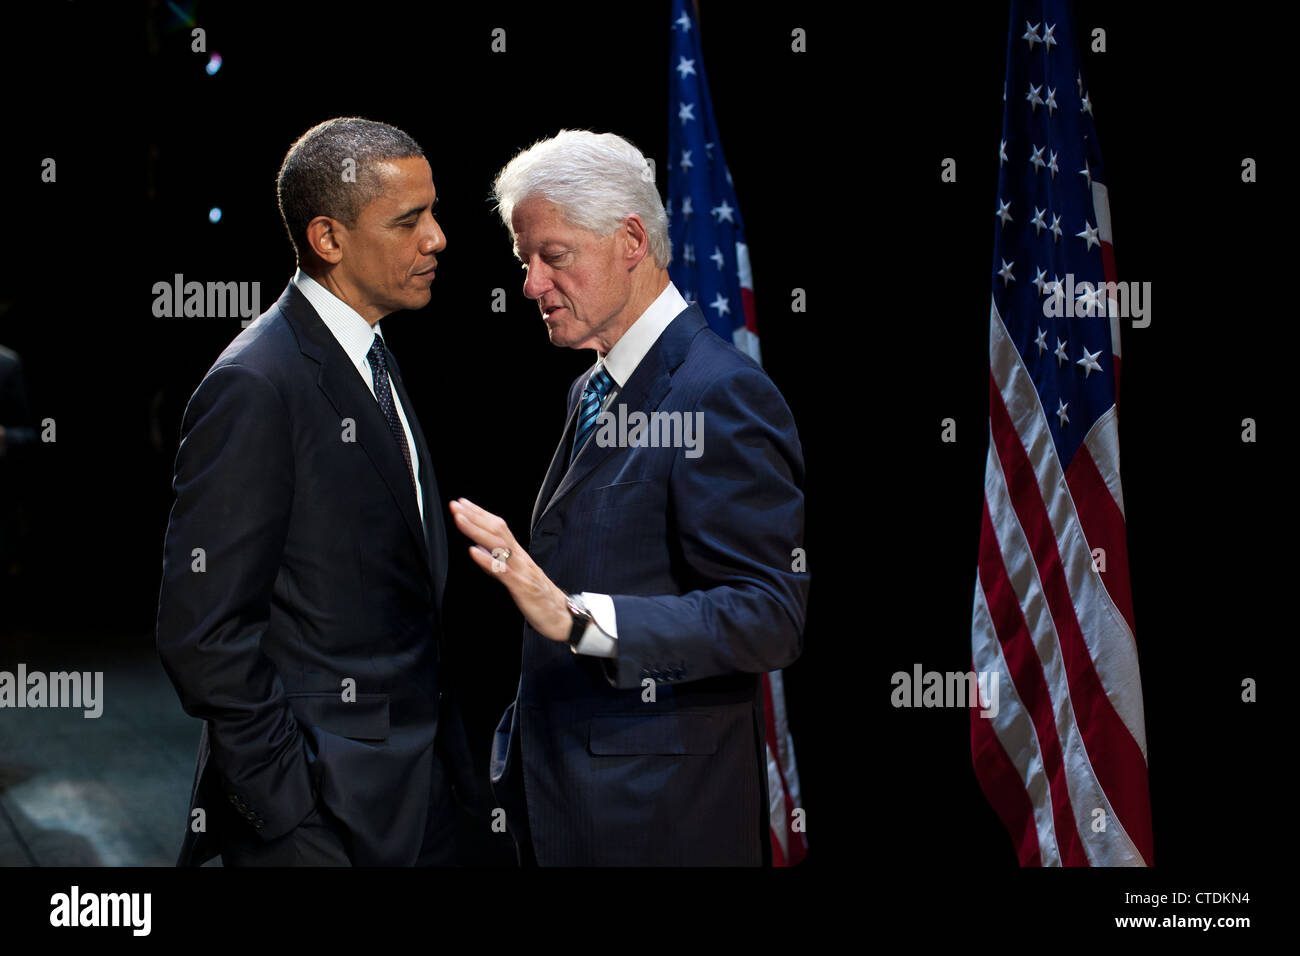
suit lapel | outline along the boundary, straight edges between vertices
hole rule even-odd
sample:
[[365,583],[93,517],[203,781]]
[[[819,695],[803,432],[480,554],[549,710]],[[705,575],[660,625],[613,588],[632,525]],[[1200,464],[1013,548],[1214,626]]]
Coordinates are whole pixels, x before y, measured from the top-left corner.
[[[405,461],[389,430],[387,421],[373,395],[337,341],[296,286],[291,282],[277,303],[296,334],[301,352],[321,366],[316,383],[339,415],[341,432],[343,419],[350,418],[356,423],[355,438],[388,488],[415,541],[427,572],[433,577],[429,559],[429,542],[420,519],[418,505]],[[417,427],[404,392],[398,391],[414,435]]]
[[[638,409],[648,415],[658,407],[670,390],[672,374],[683,360],[692,340],[707,324],[697,305],[691,305],[670,323],[636,367],[625,386],[616,393],[607,410],[616,414],[619,405],[625,405],[629,416]],[[578,396],[573,400],[564,436],[553,458],[534,512],[533,528],[558,502],[579,485],[603,462],[622,449],[615,446],[600,446],[593,435],[567,470],[569,444],[576,426],[576,414],[582,392],[578,389]]]
[[531,529],[535,529],[551,498],[566,470],[569,463],[569,452],[576,427],[576,414],[581,394],[590,376],[590,372],[581,380],[581,386],[575,385],[571,391],[569,411],[564,432],[552,459],[542,486],[535,503],[532,515]]

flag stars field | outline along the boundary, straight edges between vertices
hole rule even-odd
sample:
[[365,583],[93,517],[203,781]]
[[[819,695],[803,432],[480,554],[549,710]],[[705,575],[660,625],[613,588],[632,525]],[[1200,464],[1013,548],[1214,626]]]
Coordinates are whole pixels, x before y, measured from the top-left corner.
[[1086,220],[1084,230],[1075,235],[1086,240],[1087,246],[1087,250],[1091,250],[1094,245],[1100,245],[1097,229]]
[[1085,368],[1084,376],[1085,378],[1094,370],[1101,371],[1101,366],[1096,360],[1101,354],[1100,350],[1089,354],[1085,345],[1083,351],[1085,356],[1075,363]]

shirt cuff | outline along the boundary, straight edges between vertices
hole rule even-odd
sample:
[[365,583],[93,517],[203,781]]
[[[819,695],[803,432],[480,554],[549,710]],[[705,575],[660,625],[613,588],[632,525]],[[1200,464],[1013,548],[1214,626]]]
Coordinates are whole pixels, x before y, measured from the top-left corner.
[[617,629],[614,603],[611,595],[581,591],[581,597],[593,619],[593,623],[588,625],[576,648],[577,653],[596,657],[617,658]]

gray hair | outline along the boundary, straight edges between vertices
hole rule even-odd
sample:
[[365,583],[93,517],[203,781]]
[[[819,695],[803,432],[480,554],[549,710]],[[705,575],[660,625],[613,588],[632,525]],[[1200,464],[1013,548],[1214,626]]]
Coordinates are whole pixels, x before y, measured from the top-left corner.
[[498,174],[493,189],[501,219],[514,235],[511,221],[514,208],[526,199],[539,196],[555,204],[568,222],[602,236],[608,235],[632,214],[639,215],[647,230],[651,254],[659,268],[666,268],[672,260],[666,213],[655,183],[653,168],[645,157],[630,141],[611,133],[599,134],[583,130],[562,130],[553,138],[542,140],[515,156]]
[[[313,218],[324,215],[353,227],[362,209],[383,192],[377,165],[386,160],[424,157],[422,149],[408,134],[390,125],[358,117],[339,117],[318,124],[302,135],[287,152],[277,178],[277,195],[281,215],[300,260],[302,251],[307,244],[307,226]],[[349,168],[356,179],[343,175]]]

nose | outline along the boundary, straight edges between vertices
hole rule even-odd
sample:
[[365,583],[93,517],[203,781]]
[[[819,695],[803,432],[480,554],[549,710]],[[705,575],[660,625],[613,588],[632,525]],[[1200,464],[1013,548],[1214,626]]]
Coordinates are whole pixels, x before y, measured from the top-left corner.
[[421,250],[424,255],[430,255],[442,251],[447,245],[445,234],[442,230],[436,219],[432,219],[432,230],[424,239],[421,244]]
[[553,287],[551,280],[544,264],[535,262],[529,264],[523,286],[523,291],[526,297],[533,300],[538,299]]

